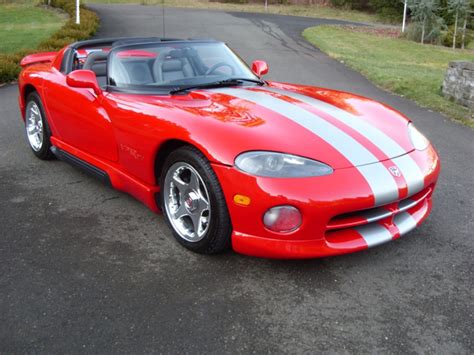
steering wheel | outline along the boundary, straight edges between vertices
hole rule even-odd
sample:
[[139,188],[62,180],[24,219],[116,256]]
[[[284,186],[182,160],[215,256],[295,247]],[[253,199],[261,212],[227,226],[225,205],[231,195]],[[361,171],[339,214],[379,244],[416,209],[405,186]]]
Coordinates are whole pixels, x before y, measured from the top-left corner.
[[235,70],[233,66],[225,62],[220,62],[214,65],[206,71],[205,75],[209,75],[214,73],[218,68],[222,67],[226,67],[230,68],[231,72],[231,76],[235,74]]

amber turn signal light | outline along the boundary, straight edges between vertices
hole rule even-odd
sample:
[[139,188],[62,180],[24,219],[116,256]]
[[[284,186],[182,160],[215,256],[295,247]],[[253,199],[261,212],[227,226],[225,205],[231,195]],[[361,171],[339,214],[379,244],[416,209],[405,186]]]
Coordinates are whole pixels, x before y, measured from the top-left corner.
[[247,206],[249,205],[251,201],[250,197],[244,195],[236,194],[234,197],[234,203],[238,204],[239,205]]

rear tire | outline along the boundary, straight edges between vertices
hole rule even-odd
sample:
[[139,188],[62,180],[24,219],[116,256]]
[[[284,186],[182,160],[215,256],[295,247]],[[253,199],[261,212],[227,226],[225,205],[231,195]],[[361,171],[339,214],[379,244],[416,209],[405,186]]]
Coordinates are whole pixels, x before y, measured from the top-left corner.
[[50,139],[51,133],[41,99],[37,92],[32,92],[27,97],[25,109],[25,128],[27,140],[31,149],[37,158],[44,160],[49,160],[53,158],[53,154],[50,149],[51,145]]
[[172,231],[174,236],[181,245],[194,252],[205,254],[213,254],[221,252],[229,248],[231,244],[231,237],[232,227],[225,199],[217,177],[208,161],[203,154],[193,147],[185,146],[170,153],[165,162],[160,177],[160,201],[165,219]]

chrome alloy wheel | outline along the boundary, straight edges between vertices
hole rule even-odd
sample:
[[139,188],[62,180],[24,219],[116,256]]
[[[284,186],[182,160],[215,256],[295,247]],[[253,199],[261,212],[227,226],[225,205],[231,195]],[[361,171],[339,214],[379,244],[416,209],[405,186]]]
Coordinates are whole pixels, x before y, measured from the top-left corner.
[[173,227],[180,237],[189,242],[197,242],[202,240],[209,228],[211,215],[211,209],[208,191],[199,173],[190,165],[184,162],[177,162],[170,167],[166,173],[164,185],[164,203],[167,216]]
[[30,101],[27,105],[26,109],[25,122],[26,131],[29,142],[32,149],[36,152],[40,151],[43,145],[44,134],[43,125],[43,121],[42,117],[41,112],[36,102]]

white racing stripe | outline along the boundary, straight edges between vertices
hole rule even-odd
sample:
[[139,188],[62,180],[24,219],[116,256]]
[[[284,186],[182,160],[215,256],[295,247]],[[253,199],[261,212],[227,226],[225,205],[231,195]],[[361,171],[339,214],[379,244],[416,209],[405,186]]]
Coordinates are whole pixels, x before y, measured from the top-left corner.
[[396,160],[393,160],[401,172],[406,181],[408,189],[408,195],[410,196],[422,190],[424,186],[424,176],[421,170],[417,164],[398,143],[375,126],[352,114],[337,107],[320,100],[301,94],[290,91],[274,88],[264,87],[263,90],[272,92],[293,98],[310,105],[328,114],[334,118],[355,130],[374,144],[389,158],[398,157]]
[[375,206],[382,205],[397,200],[399,196],[398,187],[393,177],[383,165],[384,164],[376,163],[379,160],[366,148],[349,135],[319,116],[300,107],[262,92],[251,91],[243,89],[229,88],[213,89],[212,91],[236,97],[256,104],[278,113],[284,116],[307,129],[324,140],[338,151],[355,166],[367,182],[372,190],[375,200]]
[[403,213],[398,214],[394,217],[393,222],[396,225],[399,230],[401,236],[409,232],[414,229],[417,225],[416,221],[411,214],[407,212],[403,212]]
[[388,229],[383,226],[379,224],[374,223],[374,224],[365,225],[360,227],[356,227],[355,230],[360,234],[367,244],[369,248],[388,242],[392,240],[392,236]]
[[408,190],[408,196],[412,196],[420,191],[424,188],[424,175],[416,162],[407,154],[391,160],[399,169],[406,182]]
[[[354,228],[362,237],[370,248],[387,242],[392,240],[392,236],[390,232],[387,228],[382,225],[375,223],[370,224]],[[416,228],[417,224],[416,221],[410,213],[406,212],[403,212],[398,214],[394,217],[393,222],[398,229],[401,237],[402,236]]]

